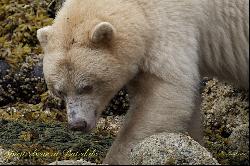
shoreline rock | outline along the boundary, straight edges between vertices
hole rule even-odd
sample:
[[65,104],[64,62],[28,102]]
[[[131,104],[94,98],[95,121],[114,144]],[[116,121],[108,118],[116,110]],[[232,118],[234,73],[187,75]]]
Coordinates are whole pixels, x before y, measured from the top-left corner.
[[133,165],[219,165],[218,161],[212,157],[211,153],[190,137],[182,134],[172,133],[162,133],[160,134],[151,136],[145,139],[133,148],[133,150],[131,153],[131,160]]

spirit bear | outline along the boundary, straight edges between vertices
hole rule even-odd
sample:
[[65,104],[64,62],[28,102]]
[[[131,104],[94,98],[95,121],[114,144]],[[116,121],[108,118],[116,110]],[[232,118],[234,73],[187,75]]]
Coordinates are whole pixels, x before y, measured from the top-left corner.
[[199,110],[197,106],[199,99],[199,81],[204,76],[213,76],[225,81],[230,81],[240,87],[248,89],[249,83],[249,0],[116,0],[67,0],[57,15],[52,25],[38,30],[37,35],[45,53],[44,60],[44,74],[49,90],[66,101],[66,105],[69,125],[72,130],[87,132],[94,128],[101,113],[112,98],[122,87],[127,86],[129,93],[131,106],[126,118],[124,125],[108,153],[104,163],[115,164],[129,164],[128,156],[134,144],[148,136],[161,132],[188,132],[195,140],[201,140],[201,123],[199,116]]

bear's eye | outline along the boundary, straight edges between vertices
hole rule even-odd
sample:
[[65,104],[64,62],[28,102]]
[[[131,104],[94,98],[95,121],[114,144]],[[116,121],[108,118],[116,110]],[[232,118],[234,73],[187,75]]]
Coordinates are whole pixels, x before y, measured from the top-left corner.
[[86,94],[90,94],[93,90],[93,86],[89,85],[82,87],[77,89],[77,94],[79,95]]
[[72,45],[76,43],[75,39],[73,38],[71,42]]

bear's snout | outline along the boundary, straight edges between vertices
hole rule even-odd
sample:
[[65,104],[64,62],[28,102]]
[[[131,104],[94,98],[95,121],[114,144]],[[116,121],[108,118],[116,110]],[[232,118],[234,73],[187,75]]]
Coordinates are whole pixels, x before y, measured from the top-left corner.
[[66,107],[68,119],[68,128],[74,131],[80,131],[85,133],[89,133],[92,129],[96,127],[96,120],[97,118],[95,109],[95,105],[93,105],[89,99],[85,98],[78,97],[74,96],[67,96],[66,101]]
[[88,132],[89,128],[87,122],[84,120],[79,120],[69,123],[69,128],[74,131],[77,131]]

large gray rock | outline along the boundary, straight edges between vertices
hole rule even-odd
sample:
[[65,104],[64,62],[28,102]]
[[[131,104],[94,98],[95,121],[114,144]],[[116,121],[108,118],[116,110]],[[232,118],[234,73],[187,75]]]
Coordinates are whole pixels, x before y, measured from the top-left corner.
[[199,164],[210,165],[217,165],[219,164],[205,148],[195,141],[190,137],[182,134],[168,133],[163,133],[151,136],[147,138],[134,147],[131,153],[131,158],[132,164],[139,165],[195,165]]

